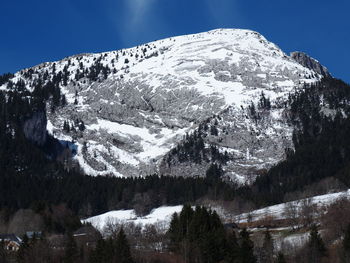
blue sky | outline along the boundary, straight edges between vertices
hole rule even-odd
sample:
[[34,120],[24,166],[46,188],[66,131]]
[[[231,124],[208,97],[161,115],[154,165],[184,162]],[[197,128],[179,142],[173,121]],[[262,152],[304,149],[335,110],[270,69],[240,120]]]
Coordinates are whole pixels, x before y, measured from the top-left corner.
[[350,69],[348,65],[350,60],[350,19],[348,19],[350,8],[350,0],[307,0],[161,0],[29,0],[2,1],[0,8],[1,13],[0,20],[1,27],[0,40],[0,74],[7,72],[12,72],[47,61],[57,60],[73,54],[89,52],[99,52],[130,47],[146,42],[172,36],[206,31],[217,28],[243,28],[257,31],[279,46],[287,53],[297,50],[306,52],[318,60],[327,67],[334,76],[350,83]]

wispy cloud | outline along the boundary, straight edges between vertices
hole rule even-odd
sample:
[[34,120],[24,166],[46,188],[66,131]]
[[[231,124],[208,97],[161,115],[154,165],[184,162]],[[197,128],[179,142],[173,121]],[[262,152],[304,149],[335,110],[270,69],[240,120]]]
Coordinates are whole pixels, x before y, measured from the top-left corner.
[[216,25],[225,26],[236,27],[246,22],[239,10],[238,0],[205,0],[205,2],[208,8],[210,14]]
[[162,30],[162,20],[160,16],[154,10],[159,0],[122,0],[122,5],[118,7],[123,11],[119,11],[119,16],[117,19],[117,29],[120,36],[125,45],[135,44],[137,42],[143,41],[149,38],[149,36],[153,34],[153,35]]
[[144,21],[147,14],[152,8],[153,4],[157,1],[155,0],[124,0],[127,4],[127,10],[130,20],[126,21],[130,26],[137,26]]

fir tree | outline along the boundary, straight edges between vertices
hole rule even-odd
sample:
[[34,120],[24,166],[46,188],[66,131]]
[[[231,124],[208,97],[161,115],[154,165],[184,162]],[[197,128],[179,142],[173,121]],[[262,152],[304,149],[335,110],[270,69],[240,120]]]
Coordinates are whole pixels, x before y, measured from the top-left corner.
[[194,212],[190,205],[186,204],[180,213],[180,233],[181,239],[182,239],[187,236],[189,229],[190,224],[192,219],[193,213]]
[[[106,251],[106,242],[105,240],[101,238],[102,239],[98,240],[97,244],[94,250],[90,253],[89,258],[89,263],[105,263],[110,262],[111,258]],[[109,262],[108,260],[109,257]]]
[[350,261],[350,224],[349,224],[345,233],[345,235],[342,242],[342,252],[341,259],[343,263],[349,263]]
[[25,259],[28,253],[28,251],[30,248],[29,240],[27,235],[24,235],[22,239],[22,242],[17,254],[17,255],[18,262],[23,262]]
[[116,238],[115,244],[116,254],[116,258],[118,263],[132,263],[134,262],[131,256],[131,254],[129,244],[125,234],[123,228],[121,228]]
[[168,234],[170,242],[170,249],[171,251],[175,251],[178,250],[178,244],[181,239],[180,225],[178,213],[174,213],[171,220],[168,232]]
[[80,131],[84,131],[85,129],[85,125],[83,121],[80,121],[79,125],[79,129]]
[[318,231],[317,225],[313,225],[311,228],[309,241],[307,245],[308,251],[308,262],[311,263],[316,263],[320,262],[322,258],[326,256],[327,253],[326,248],[322,239]]
[[276,259],[276,263],[286,263],[286,261],[283,253],[281,252],[279,252]]
[[244,228],[240,233],[239,243],[240,247],[238,262],[243,263],[254,263],[256,262],[256,258],[254,255],[254,245],[250,238],[250,235],[248,231]]
[[222,177],[223,173],[223,171],[220,165],[214,163],[213,165],[212,163],[206,172],[206,179],[210,180],[208,181],[216,182]]
[[3,241],[0,241],[0,263],[5,263],[9,262],[7,260],[7,256],[6,251],[4,247],[5,245]]
[[261,262],[264,263],[273,263],[273,256],[274,250],[273,241],[270,233],[268,229],[267,229],[265,233],[264,238],[262,250],[262,255]]
[[225,261],[227,263],[236,263],[239,257],[239,246],[237,240],[236,233],[233,231],[227,235],[227,243]]
[[73,263],[77,262],[78,256],[79,258],[79,253],[77,245],[72,234],[70,233],[69,232],[67,239],[64,252],[65,252],[63,262],[66,263]]

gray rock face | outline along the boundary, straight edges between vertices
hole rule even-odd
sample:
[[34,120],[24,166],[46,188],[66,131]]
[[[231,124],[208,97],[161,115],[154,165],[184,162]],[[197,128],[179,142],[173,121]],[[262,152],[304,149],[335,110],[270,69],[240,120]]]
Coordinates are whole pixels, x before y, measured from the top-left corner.
[[328,69],[322,65],[322,64],[305,53],[301,52],[292,52],[290,55],[293,59],[302,65],[326,77],[330,77],[331,75],[328,71]]
[[41,146],[45,144],[47,137],[47,129],[46,131],[47,122],[46,113],[44,112],[36,112],[31,117],[24,122],[23,129],[26,138],[39,146]]
[[[205,146],[215,145],[220,151],[227,151],[233,158],[223,167],[227,176],[241,183],[252,182],[260,170],[267,169],[284,158],[284,149],[292,147],[292,128],[288,125],[282,105],[288,98],[289,94],[303,87],[304,83],[313,83],[323,76],[316,71],[315,61],[308,59],[315,70],[306,67],[287,55],[280,49],[257,32],[237,29],[220,29],[193,35],[181,36],[157,41],[129,49],[95,54],[85,54],[68,58],[52,63],[45,63],[32,68],[34,73],[31,79],[27,78],[26,70],[16,73],[15,79],[24,79],[29,90],[33,90],[37,78],[53,71],[57,74],[67,75],[67,81],[59,84],[62,92],[67,100],[67,105],[58,108],[53,112],[47,106],[48,132],[59,140],[74,141],[77,147],[75,158],[85,172],[90,175],[144,176],[155,172],[172,175],[191,176],[204,175],[209,163],[205,162],[201,164],[184,163],[167,166],[163,160],[171,150],[182,142],[186,133],[192,134],[205,121],[216,118],[218,134],[214,136],[209,134],[205,139]],[[46,123],[45,115],[37,114],[26,122],[25,129],[28,138],[40,145],[45,141],[44,127]],[[259,120],[250,117],[249,108],[252,103],[257,107],[262,93],[271,100],[271,109],[259,112]],[[108,68],[105,74],[101,73],[93,79],[88,77],[96,65]],[[62,128],[68,123],[70,127],[69,131]],[[85,129],[79,128],[80,122],[84,123]]]
[[[251,116],[249,108],[240,108],[230,107],[211,119],[207,124],[209,132],[211,127],[215,126],[217,133],[204,132],[203,140],[205,144],[217,147],[220,152],[226,152],[230,157],[229,161],[223,165],[225,176],[231,180],[239,184],[252,183],[258,175],[265,171],[284,158],[286,149],[293,149],[292,136],[293,126],[287,120],[285,108],[274,104],[272,109],[260,109],[256,106],[256,115],[258,118]],[[169,158],[164,158],[159,170],[165,174],[169,174],[177,176],[190,175],[203,176],[212,161],[202,161],[199,165],[192,162],[175,162],[169,166],[166,161]]]

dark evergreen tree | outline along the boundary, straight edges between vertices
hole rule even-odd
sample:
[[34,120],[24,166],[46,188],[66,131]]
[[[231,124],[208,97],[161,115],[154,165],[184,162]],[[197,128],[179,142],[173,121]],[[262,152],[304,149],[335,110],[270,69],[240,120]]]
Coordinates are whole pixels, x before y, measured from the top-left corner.
[[9,261],[7,259],[7,255],[6,251],[4,247],[5,245],[3,241],[0,241],[0,263],[8,263]]
[[85,125],[83,121],[80,121],[78,126],[80,131],[84,131],[85,129]]
[[114,256],[113,251],[112,240],[110,239],[105,240],[101,238],[102,239],[98,240],[97,244],[94,250],[90,253],[89,258],[89,262],[92,263],[112,263],[113,261]]
[[349,224],[346,231],[342,242],[342,246],[341,261],[344,263],[350,263],[350,224]]
[[210,181],[215,182],[221,179],[222,175],[223,175],[223,171],[221,167],[217,164],[214,163],[213,165],[212,163],[206,172],[206,178]]
[[28,236],[26,235],[24,235],[22,239],[22,242],[17,253],[17,258],[18,262],[25,262],[26,258],[28,255],[28,251],[30,250],[30,246]]
[[276,259],[276,263],[286,263],[286,261],[283,253],[279,252]]
[[261,109],[270,110],[271,108],[271,103],[269,98],[266,98],[264,92],[262,92],[260,97],[258,105],[259,109]]
[[261,257],[260,262],[263,263],[273,263],[274,261],[274,247],[272,238],[270,233],[268,229],[267,229],[265,233],[264,238],[261,254],[262,254]]
[[14,74],[10,73],[5,73],[7,74],[0,75],[0,86],[6,83],[12,78],[14,77]]
[[182,238],[182,231],[180,231],[180,224],[179,217],[177,213],[174,213],[171,220],[168,232],[169,240],[170,242],[169,247],[171,251],[178,251],[179,249],[178,245]]
[[79,257],[79,251],[75,240],[74,239],[73,235],[70,233],[69,232],[66,242],[64,252],[65,253],[64,255],[63,262],[66,263],[75,263],[78,261]]
[[129,244],[124,231],[123,228],[121,228],[116,238],[115,244],[115,248],[116,254],[115,256],[116,262],[121,263],[132,263],[134,262],[131,255],[130,248]]
[[318,229],[316,225],[311,226],[309,242],[307,244],[307,250],[308,262],[311,263],[316,263],[321,262],[321,259],[327,255],[327,251],[323,241],[318,231]]
[[173,251],[182,255],[185,260],[192,262],[204,262],[213,263],[222,261],[227,254],[226,237],[224,228],[216,212],[210,211],[203,207],[198,207],[194,210],[188,205],[183,207],[180,216],[173,216],[168,233]]
[[227,246],[226,250],[225,263],[234,263],[238,262],[239,256],[239,247],[236,235],[237,234],[233,231],[227,235]]
[[218,136],[218,130],[216,126],[217,125],[211,125],[210,130],[210,134],[214,136]]
[[239,246],[240,248],[239,253],[238,262],[243,263],[254,263],[256,262],[256,258],[254,254],[254,245],[250,238],[250,235],[248,231],[244,228],[244,229],[240,231],[239,238]]

